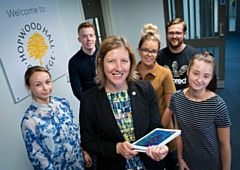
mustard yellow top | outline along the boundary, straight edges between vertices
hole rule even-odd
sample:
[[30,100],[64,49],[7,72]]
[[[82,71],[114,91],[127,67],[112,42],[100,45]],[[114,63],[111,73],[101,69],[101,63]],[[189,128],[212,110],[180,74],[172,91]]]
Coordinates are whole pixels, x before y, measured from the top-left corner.
[[[162,117],[167,107],[167,105],[165,99],[165,94],[171,94],[175,92],[176,91],[172,76],[170,69],[164,67],[159,65],[156,61],[153,68],[145,77],[142,77],[140,73],[139,74],[139,75],[141,79],[150,81],[156,93],[158,101],[158,103],[160,111],[160,116]],[[176,146],[175,139],[174,141],[169,143],[169,151],[171,152],[175,150],[176,150]],[[174,129],[173,124],[172,120],[166,128],[169,129]],[[137,63],[136,70],[136,71],[140,72],[139,68],[140,70],[141,61]]]
[[[157,95],[157,98],[159,102],[160,113],[161,115],[162,116],[167,107],[165,100],[165,94],[171,94],[175,92],[176,91],[172,76],[170,70],[164,67],[159,65],[155,62],[154,66],[150,73],[148,73],[145,77],[141,77],[141,74],[139,74],[141,79],[150,81]],[[141,63],[141,61],[137,64],[136,71],[140,72],[139,71],[139,67]]]

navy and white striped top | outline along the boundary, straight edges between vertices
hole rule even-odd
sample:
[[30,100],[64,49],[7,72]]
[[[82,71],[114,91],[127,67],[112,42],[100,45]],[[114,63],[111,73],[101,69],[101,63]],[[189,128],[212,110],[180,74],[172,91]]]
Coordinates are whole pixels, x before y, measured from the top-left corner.
[[199,170],[212,170],[210,169],[216,170],[221,169],[221,156],[220,145],[218,137],[217,128],[230,127],[231,123],[227,107],[224,101],[220,96],[216,95],[206,100],[199,102],[192,101],[187,98],[184,94],[183,90],[180,90],[175,93],[172,96],[169,108],[176,114],[177,121],[179,128],[183,131],[181,132],[183,147],[183,158],[187,164],[190,169]]

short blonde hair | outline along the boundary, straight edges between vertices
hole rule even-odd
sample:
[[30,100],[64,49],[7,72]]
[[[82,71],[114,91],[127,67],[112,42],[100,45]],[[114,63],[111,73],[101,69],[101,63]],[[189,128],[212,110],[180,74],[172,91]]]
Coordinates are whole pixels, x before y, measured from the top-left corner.
[[182,24],[183,28],[183,32],[186,32],[187,31],[187,27],[185,22],[180,18],[176,18],[172,20],[167,23],[166,28],[166,32],[168,32],[168,28],[173,25],[180,24]]
[[136,58],[134,52],[131,47],[129,43],[126,39],[126,38],[119,36],[109,36],[103,41],[100,47],[95,61],[96,65],[97,75],[95,79],[96,83],[100,86],[98,87],[101,88],[105,86],[106,82],[106,76],[104,72],[104,59],[107,53],[112,50],[120,47],[124,47],[128,52],[129,53],[130,65],[130,69],[129,74],[127,77],[127,82],[131,82],[135,81],[139,78],[135,70],[136,64]]

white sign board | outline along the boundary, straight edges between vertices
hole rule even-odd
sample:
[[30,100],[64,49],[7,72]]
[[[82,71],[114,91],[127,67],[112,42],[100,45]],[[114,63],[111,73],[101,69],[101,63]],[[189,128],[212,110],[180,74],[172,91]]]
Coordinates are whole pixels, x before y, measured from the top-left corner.
[[1,53],[0,56],[5,72],[16,103],[29,95],[24,84],[24,74],[27,68],[31,66],[40,65],[46,68],[50,71],[53,81],[67,73],[67,65],[69,53],[65,41],[57,4],[55,0],[43,0],[39,1],[27,0],[0,0],[0,23],[1,27],[0,36],[1,43],[0,48]]

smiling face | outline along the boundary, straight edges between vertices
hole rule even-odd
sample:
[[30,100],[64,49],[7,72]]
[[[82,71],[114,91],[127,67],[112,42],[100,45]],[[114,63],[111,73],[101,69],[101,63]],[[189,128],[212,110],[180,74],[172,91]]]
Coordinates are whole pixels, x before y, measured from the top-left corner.
[[29,84],[31,85],[26,85],[27,89],[31,92],[35,100],[39,103],[44,104],[48,104],[50,99],[49,97],[50,97],[52,90],[52,83],[50,75],[46,72],[40,71],[36,71],[38,72],[34,72],[29,79]]
[[154,65],[154,63],[156,59],[158,52],[159,46],[158,48],[159,44],[157,41],[151,40],[145,40],[142,44],[140,48],[138,48],[138,54],[140,55],[141,59],[141,64],[142,64],[146,67],[151,67],[151,69]]
[[85,28],[81,28],[79,31],[79,35],[78,39],[79,41],[82,45],[83,50],[86,51],[90,51],[94,49],[95,49],[96,37],[94,29],[91,27],[83,27]]
[[128,86],[127,85],[127,80],[126,80],[129,74],[131,62],[129,57],[129,53],[124,47],[120,47],[110,51],[105,55],[103,63],[104,67],[104,71],[106,78],[106,80],[105,89],[110,92],[119,92],[123,90],[126,90]]
[[179,24],[175,24],[168,27],[167,33],[167,37],[169,45],[172,49],[175,49],[179,47],[183,44],[183,41],[186,35],[186,32],[184,32],[184,29],[182,24],[180,22]]
[[187,73],[188,74],[188,78],[189,88],[190,88],[196,91],[201,91],[206,90],[206,88],[212,79],[213,75],[213,68],[212,64],[208,63],[204,61],[195,60],[193,64],[189,69]]

